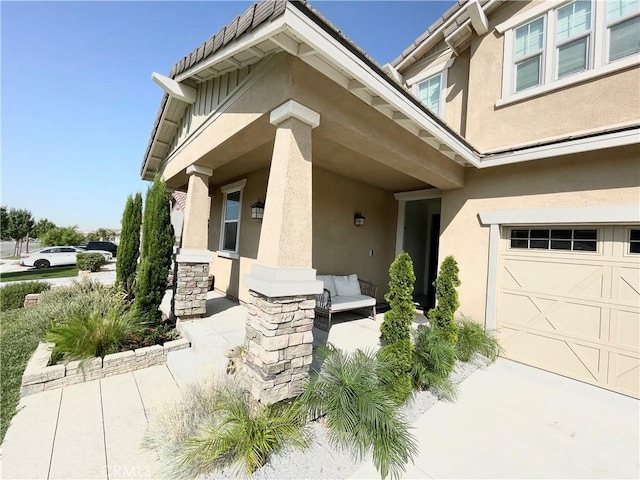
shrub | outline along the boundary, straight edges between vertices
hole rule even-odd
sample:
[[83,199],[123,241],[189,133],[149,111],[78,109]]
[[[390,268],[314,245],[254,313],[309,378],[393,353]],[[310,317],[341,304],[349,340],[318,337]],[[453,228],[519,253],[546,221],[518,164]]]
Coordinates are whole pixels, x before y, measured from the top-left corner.
[[415,441],[402,417],[398,406],[383,386],[392,374],[390,362],[381,357],[358,350],[350,355],[329,346],[321,351],[325,358],[320,371],[313,374],[299,399],[312,417],[325,416],[329,439],[335,447],[348,451],[358,460],[362,460],[371,450],[374,463],[383,478],[390,474],[392,478],[398,478],[404,470],[407,463],[417,452]]
[[231,382],[207,387],[192,386],[179,403],[165,408],[150,426],[143,442],[143,447],[158,449],[166,471],[170,478],[191,478],[210,473],[215,470],[231,467],[239,474],[243,471],[250,474],[263,465],[271,453],[279,451],[284,447],[305,448],[311,439],[298,403],[282,403],[271,406],[260,405],[244,390]]
[[48,230],[40,236],[40,246],[71,245],[78,245],[84,241],[84,236],[80,233],[76,231],[76,227],[55,227]]
[[483,327],[472,320],[471,318],[462,316],[459,322],[459,332],[456,346],[457,358],[464,362],[468,362],[476,351],[490,360],[494,361],[501,352],[501,348],[498,342],[491,334],[486,332]]
[[140,323],[132,312],[116,307],[105,313],[99,312],[83,312],[79,314],[72,314],[59,323],[51,326],[47,335],[47,341],[56,343],[51,356],[58,356],[65,353],[70,360],[81,360],[93,357],[103,357],[108,354],[118,352],[120,348],[125,342],[128,335],[141,329]]
[[138,258],[140,253],[140,233],[142,217],[142,197],[140,193],[136,193],[135,197],[129,196],[126,203],[122,218],[122,228],[116,263],[116,282],[123,287],[129,298],[132,296]]
[[25,298],[29,294],[40,293],[50,288],[50,283],[34,281],[30,282],[17,283],[6,285],[0,288],[0,310],[4,311],[23,307]]
[[95,272],[99,271],[101,266],[105,264],[105,259],[103,255],[99,253],[93,253],[89,252],[87,253],[81,253],[77,254],[77,266],[79,270]]
[[159,307],[167,287],[167,280],[170,268],[174,242],[174,233],[170,218],[170,210],[169,201],[166,194],[166,185],[157,174],[154,182],[148,190],[146,196],[143,227],[142,250],[142,260],[138,267],[137,277],[135,287],[135,308],[138,315],[148,320],[157,322],[160,318]]
[[452,256],[447,256],[441,264],[439,273],[434,283],[437,303],[435,308],[431,309],[428,313],[428,317],[433,327],[441,330],[445,338],[453,345],[457,343],[458,327],[454,319],[454,313],[460,305],[456,288],[461,284],[458,275],[459,269],[455,260]]
[[384,321],[381,327],[381,337],[383,345],[381,355],[392,364],[393,375],[390,382],[386,387],[393,394],[398,403],[403,403],[411,393],[411,379],[409,375],[411,364],[411,325],[415,317],[415,306],[413,302],[413,294],[415,278],[411,257],[405,252],[401,252],[391,265],[390,270],[389,292],[385,297],[390,306],[390,310],[385,313]]
[[453,399],[458,395],[454,384],[448,379],[455,365],[457,349],[443,336],[443,332],[435,328],[421,327],[414,334],[413,363],[411,373],[415,387],[423,390],[431,388],[441,392],[446,398]]
[[168,341],[177,339],[180,335],[173,324],[163,324],[158,326],[143,329],[139,331],[128,334],[125,339],[126,346],[130,349],[134,349],[156,345],[161,345]]

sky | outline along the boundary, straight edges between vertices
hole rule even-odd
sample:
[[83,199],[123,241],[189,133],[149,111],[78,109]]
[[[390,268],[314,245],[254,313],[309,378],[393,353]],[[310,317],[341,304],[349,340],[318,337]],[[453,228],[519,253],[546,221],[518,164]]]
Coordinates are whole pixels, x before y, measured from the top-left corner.
[[[146,191],[149,184],[139,179],[140,167],[163,93],[150,79],[153,71],[168,75],[171,66],[247,9],[251,1],[165,1],[161,2],[83,1],[0,1],[0,203],[10,208],[29,209],[37,221],[45,217],[59,226],[76,226],[81,230],[119,227],[127,195]],[[309,3],[381,65],[393,60],[452,5],[453,1],[314,1]]]

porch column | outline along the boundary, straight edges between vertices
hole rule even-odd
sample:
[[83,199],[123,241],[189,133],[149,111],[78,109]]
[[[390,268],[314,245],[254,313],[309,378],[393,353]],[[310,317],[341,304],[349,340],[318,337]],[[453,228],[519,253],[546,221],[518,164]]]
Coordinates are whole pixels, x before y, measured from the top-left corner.
[[246,349],[242,379],[255,398],[266,405],[298,395],[302,383],[307,377],[312,358],[312,333],[315,303],[314,295],[322,291],[323,284],[315,279],[315,271],[312,267],[312,131],[319,123],[319,114],[291,99],[270,113],[270,121],[277,127],[269,177],[257,261],[244,281],[251,297],[246,324]]
[[175,262],[175,275],[173,304],[172,309],[175,316],[180,320],[199,318],[206,313],[206,301],[208,286],[209,265],[212,257],[208,247],[208,232],[209,196],[208,179],[213,173],[212,169],[196,165],[187,166],[186,172],[189,177],[182,236],[182,246],[176,251]]

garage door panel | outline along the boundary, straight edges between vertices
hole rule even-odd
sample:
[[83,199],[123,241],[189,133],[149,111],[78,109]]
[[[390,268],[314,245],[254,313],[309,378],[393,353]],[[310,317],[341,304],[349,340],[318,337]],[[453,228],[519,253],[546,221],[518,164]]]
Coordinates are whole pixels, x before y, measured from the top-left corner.
[[497,315],[498,336],[506,357],[577,379],[640,398],[640,256],[630,254],[625,242],[627,228],[623,226],[599,227],[600,234],[598,251],[591,254],[583,252],[506,248],[500,258]]

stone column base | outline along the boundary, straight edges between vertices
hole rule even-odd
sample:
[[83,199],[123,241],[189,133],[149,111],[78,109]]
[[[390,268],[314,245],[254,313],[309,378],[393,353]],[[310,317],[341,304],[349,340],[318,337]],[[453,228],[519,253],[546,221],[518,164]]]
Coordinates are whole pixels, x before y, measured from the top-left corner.
[[250,289],[251,303],[248,307],[248,316],[246,324],[246,351],[241,378],[244,385],[258,401],[264,404],[272,404],[282,400],[295,397],[300,393],[303,382],[307,379],[312,361],[313,324],[315,303],[315,298],[312,294],[292,296],[268,297]]
[[176,317],[181,320],[188,319],[200,318],[206,314],[206,304],[208,288],[209,263],[191,262],[183,262],[177,261],[177,277],[175,280],[173,312]]

